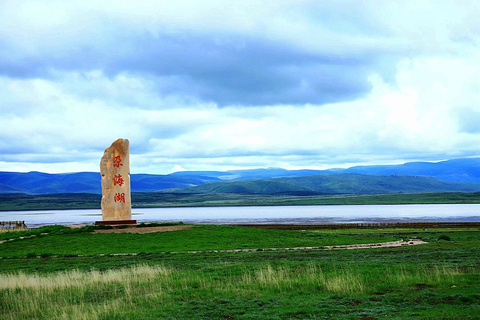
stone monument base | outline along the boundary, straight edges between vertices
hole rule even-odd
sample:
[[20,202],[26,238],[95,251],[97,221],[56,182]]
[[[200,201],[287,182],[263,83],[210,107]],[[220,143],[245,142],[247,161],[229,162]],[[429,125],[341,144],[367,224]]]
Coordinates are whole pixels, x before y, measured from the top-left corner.
[[96,220],[95,225],[137,225],[137,220],[108,220],[104,221],[97,221]]

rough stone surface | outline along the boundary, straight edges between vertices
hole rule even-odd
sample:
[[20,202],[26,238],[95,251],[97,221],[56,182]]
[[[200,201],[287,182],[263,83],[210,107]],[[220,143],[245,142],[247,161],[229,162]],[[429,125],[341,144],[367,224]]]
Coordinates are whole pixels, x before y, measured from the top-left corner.
[[102,199],[101,204],[103,221],[132,220],[131,203],[130,176],[129,163],[129,141],[126,139],[117,139],[110,147],[106,149],[100,163],[100,167],[102,186]]

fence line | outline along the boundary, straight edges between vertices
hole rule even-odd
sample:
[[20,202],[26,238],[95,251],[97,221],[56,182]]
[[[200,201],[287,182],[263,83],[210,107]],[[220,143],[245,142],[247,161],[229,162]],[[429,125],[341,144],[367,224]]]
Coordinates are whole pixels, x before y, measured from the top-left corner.
[[27,227],[25,223],[25,221],[0,221],[0,229],[27,229]]

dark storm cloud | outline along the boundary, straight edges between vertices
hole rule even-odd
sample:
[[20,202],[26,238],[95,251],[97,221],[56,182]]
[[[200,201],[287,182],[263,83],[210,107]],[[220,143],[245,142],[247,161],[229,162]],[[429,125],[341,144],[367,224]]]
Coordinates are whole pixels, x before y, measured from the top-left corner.
[[344,59],[322,54],[306,53],[284,45],[263,39],[209,39],[194,37],[181,40],[168,37],[157,39],[150,37],[143,37],[134,41],[130,52],[125,52],[124,56],[108,65],[109,72],[117,72],[125,68],[159,76],[171,76],[181,80],[161,88],[164,94],[180,93],[194,96],[223,105],[233,104],[246,105],[288,104],[323,103],[350,100],[363,94],[369,89],[367,82],[367,72],[372,63],[358,59]]
[[30,52],[10,47],[0,55],[0,74],[12,77],[26,78],[43,76],[48,77],[51,70],[86,71],[94,69],[101,70],[112,77],[123,72],[145,75],[158,79],[158,94],[189,96],[223,105],[317,104],[354,100],[370,90],[367,77],[376,66],[375,55],[351,52],[343,57],[322,52],[306,52],[301,49],[273,40],[232,35],[212,36],[194,34],[164,35],[154,36],[148,33],[138,34],[123,34],[116,32],[103,41],[98,40],[87,46],[69,39],[51,49],[47,48]]

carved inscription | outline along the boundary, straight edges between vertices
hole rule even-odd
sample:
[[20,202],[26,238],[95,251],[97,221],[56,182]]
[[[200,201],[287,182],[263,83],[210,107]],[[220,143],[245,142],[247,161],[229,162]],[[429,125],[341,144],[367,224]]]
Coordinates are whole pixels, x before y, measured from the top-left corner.
[[102,179],[102,217],[104,221],[132,220],[131,207],[130,184],[129,159],[129,141],[126,139],[117,139],[110,147],[106,149],[100,163],[100,167]]

